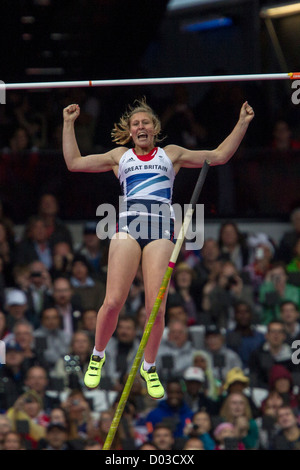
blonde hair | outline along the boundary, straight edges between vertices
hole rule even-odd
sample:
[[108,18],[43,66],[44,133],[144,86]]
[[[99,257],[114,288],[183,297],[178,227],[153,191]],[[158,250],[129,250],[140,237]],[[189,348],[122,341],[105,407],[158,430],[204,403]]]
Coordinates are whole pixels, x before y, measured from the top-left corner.
[[243,416],[245,416],[248,420],[252,419],[252,413],[249,401],[247,397],[242,393],[238,392],[232,392],[226,397],[220,410],[219,414],[225,421],[233,423],[232,422],[234,421],[231,412],[230,407],[230,403],[229,403],[233,395],[237,395],[241,397],[244,403],[245,408]]
[[119,123],[115,123],[113,129],[111,133],[112,140],[119,145],[124,145],[128,143],[131,139],[130,132],[130,122],[133,115],[137,113],[143,112],[148,114],[152,120],[154,127],[154,143],[159,142],[158,136],[161,131],[161,125],[160,121],[158,117],[152,109],[147,103],[145,96],[142,99],[134,101],[134,106],[128,106],[128,108],[125,112],[121,117]]

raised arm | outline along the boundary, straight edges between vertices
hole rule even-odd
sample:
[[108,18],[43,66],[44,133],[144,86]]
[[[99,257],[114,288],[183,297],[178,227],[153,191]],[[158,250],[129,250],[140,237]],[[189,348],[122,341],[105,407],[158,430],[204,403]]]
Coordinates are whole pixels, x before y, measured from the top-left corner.
[[76,104],[72,104],[63,109],[63,116],[64,120],[63,125],[63,154],[68,170],[75,172],[103,172],[113,170],[117,174],[117,169],[120,158],[126,149],[122,148],[116,148],[108,152],[101,154],[90,155],[82,157],[76,140],[74,123],[80,114],[80,107]]
[[241,108],[239,119],[233,130],[228,136],[216,149],[212,150],[193,151],[174,145],[170,145],[164,148],[166,152],[173,162],[176,171],[178,171],[180,167],[191,168],[195,168],[202,167],[206,160],[211,166],[225,164],[236,152],[248,128],[249,124],[252,120],[254,116],[254,112],[251,106],[246,101]]

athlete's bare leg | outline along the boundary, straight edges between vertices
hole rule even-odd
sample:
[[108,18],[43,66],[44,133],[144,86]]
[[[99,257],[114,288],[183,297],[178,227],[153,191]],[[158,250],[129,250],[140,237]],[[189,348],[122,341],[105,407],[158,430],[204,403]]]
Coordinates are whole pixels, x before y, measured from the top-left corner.
[[95,346],[98,351],[102,351],[106,348],[107,344],[116,328],[119,314],[126,300],[132,283],[136,274],[141,258],[141,249],[136,240],[124,233],[115,234],[110,243],[108,263],[108,268],[106,290],[106,295],[103,304],[98,312],[95,339]]
[[[174,246],[174,245],[171,241],[164,239],[160,239],[150,243],[144,248],[142,258],[142,263],[145,297],[145,306],[148,320],[160,289],[162,280],[167,268]],[[164,298],[162,302],[146,346],[144,356],[146,361],[150,363],[154,363],[158,351],[165,325],[165,309],[168,291],[166,291]]]

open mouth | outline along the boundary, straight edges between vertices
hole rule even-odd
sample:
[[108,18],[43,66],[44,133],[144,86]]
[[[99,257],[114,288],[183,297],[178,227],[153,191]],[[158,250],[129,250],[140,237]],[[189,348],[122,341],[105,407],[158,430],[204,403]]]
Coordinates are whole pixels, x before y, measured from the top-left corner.
[[138,139],[140,140],[145,139],[148,137],[147,133],[142,132],[138,135]]

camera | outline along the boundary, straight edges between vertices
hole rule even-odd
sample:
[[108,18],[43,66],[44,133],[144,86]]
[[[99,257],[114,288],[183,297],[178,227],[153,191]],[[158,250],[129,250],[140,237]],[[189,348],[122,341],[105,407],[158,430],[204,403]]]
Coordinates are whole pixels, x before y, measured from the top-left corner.
[[229,290],[232,286],[237,285],[238,282],[235,275],[232,275],[228,277],[226,285],[226,289]]
[[42,272],[38,271],[34,271],[30,273],[30,277],[34,278],[38,278],[42,276]]
[[72,389],[80,388],[80,382],[79,375],[81,370],[80,366],[79,357],[76,355],[68,355],[64,356],[64,365],[65,371],[68,377],[68,386]]

